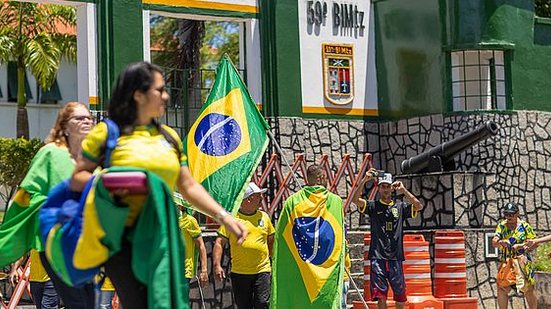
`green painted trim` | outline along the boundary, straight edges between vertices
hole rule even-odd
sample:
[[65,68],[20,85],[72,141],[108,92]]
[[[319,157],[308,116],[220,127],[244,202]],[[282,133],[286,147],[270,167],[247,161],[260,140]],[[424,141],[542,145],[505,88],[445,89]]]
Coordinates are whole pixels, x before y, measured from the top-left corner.
[[98,73],[98,101],[96,107],[99,110],[105,110],[110,94],[110,83],[109,81],[113,79],[111,70],[109,69],[113,61],[110,53],[109,42],[111,41],[107,25],[109,24],[108,18],[109,12],[107,3],[103,1],[99,1],[96,5],[97,43]]
[[299,18],[298,5],[298,1],[294,0],[279,0],[275,1],[271,0],[274,4],[274,10],[272,15],[274,28],[274,35],[271,39],[275,41],[274,60],[273,66],[277,84],[277,106],[276,115],[281,116],[302,116],[302,85],[301,72]]
[[189,14],[207,16],[228,17],[233,18],[254,19],[258,19],[259,15],[258,13],[241,12],[221,10],[207,9],[187,7],[175,6],[169,6],[154,4],[144,4],[143,6],[144,10],[158,11],[162,12],[173,13]]
[[445,58],[446,63],[445,66],[445,83],[446,91],[444,91],[444,97],[446,101],[444,105],[444,112],[449,112],[453,111],[453,96],[452,77],[452,72],[451,65],[452,67],[451,58],[451,52],[447,52]]
[[271,39],[275,37],[273,12],[275,3],[270,0],[259,0],[259,8],[260,12],[259,19],[261,50],[261,62],[262,94],[263,106],[262,111],[265,116],[272,117],[277,116],[277,108],[276,104],[277,100],[277,85],[275,73],[275,40]]
[[513,108],[513,94],[512,69],[513,71],[512,62],[514,57],[513,56],[514,50],[510,50],[508,51],[504,51],[505,78],[506,98],[506,109],[508,110],[512,110]]
[[375,51],[375,55],[377,84],[378,102],[379,118],[383,119],[387,117],[393,118],[389,114],[390,106],[388,93],[389,91],[388,86],[389,84],[387,75],[388,75],[385,63],[385,57],[384,52],[378,52],[384,50],[383,41],[383,35],[382,33],[384,26],[379,15],[379,2],[374,3],[372,8],[374,11],[374,19]]
[[551,18],[547,18],[541,17],[536,16],[535,18],[535,22],[540,24],[544,24],[551,25]]
[[111,93],[111,88],[117,75],[130,63],[139,61],[143,61],[143,23],[142,6],[141,2],[133,0],[96,0],[97,32],[98,76],[99,80],[98,87],[98,97],[99,95],[98,109],[105,109],[105,108]]
[[510,50],[515,48],[515,44],[510,42],[500,41],[493,42],[484,42],[468,44],[449,45],[443,46],[443,50],[446,51],[471,50],[478,50],[491,49],[506,50]]

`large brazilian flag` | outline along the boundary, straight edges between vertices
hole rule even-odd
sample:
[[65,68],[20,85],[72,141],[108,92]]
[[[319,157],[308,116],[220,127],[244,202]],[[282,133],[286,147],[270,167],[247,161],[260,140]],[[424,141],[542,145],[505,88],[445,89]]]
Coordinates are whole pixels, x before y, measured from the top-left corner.
[[191,128],[184,141],[184,150],[188,156],[188,163],[192,176],[228,211],[235,214],[239,208],[244,191],[254,172],[268,144],[268,137],[266,131],[270,128],[259,111],[237,71],[227,56],[224,56],[219,65],[214,85],[196,121]]
[[70,177],[74,169],[74,164],[66,148],[51,143],[41,148],[32,160],[29,170],[20,185],[8,209],[0,226],[0,268],[14,262],[31,250],[43,251],[43,246],[38,233],[38,214],[42,205],[46,200],[49,190],[66,178]]
[[321,186],[306,186],[286,200],[277,225],[275,237],[273,263],[273,278],[271,302],[271,308],[289,309],[296,308],[340,308],[344,268],[344,218],[341,198]]

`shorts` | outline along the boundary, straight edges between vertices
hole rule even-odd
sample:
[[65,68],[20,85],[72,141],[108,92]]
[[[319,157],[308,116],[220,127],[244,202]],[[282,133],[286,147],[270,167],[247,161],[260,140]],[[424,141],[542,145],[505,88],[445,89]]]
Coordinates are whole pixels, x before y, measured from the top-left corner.
[[374,301],[381,299],[387,300],[389,282],[394,294],[393,299],[397,302],[404,302],[407,300],[406,293],[406,286],[402,266],[402,261],[393,260],[374,259],[370,261],[371,266],[370,279],[370,289],[373,302]]

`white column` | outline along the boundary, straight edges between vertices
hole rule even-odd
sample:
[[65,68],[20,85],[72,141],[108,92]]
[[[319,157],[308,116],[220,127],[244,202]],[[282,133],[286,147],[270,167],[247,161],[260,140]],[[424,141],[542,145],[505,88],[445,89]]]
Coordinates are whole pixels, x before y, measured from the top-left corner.
[[144,48],[143,52],[144,56],[144,61],[151,61],[150,31],[150,11],[148,10],[144,10],[142,16],[143,14],[143,44]]
[[97,56],[96,35],[97,31],[96,27],[95,4],[85,3],[76,4],[77,18],[77,60],[78,100],[83,103],[88,104],[98,104],[98,91]]
[[[247,74],[247,85],[251,95],[257,104],[263,104],[262,99],[262,94],[261,53],[259,21],[255,19],[251,19],[246,22],[245,37],[246,61],[245,59]],[[240,49],[240,57],[245,56]],[[240,37],[240,41],[244,38]]]

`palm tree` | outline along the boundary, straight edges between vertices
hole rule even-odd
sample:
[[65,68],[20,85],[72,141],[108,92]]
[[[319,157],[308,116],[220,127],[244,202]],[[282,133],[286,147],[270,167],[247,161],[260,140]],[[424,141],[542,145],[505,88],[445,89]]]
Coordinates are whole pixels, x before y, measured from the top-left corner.
[[60,28],[74,28],[76,24],[76,13],[74,8],[66,6],[37,4],[32,3],[8,1],[3,3],[0,7],[0,56],[0,62],[14,61],[17,65],[17,83],[18,87],[17,98],[17,127],[16,131],[17,137],[29,138],[28,118],[26,106],[27,102],[24,84],[26,68],[30,69],[40,87],[44,89],[49,89],[55,80],[62,56],[67,57],[71,62],[76,62],[76,36],[59,31]]

